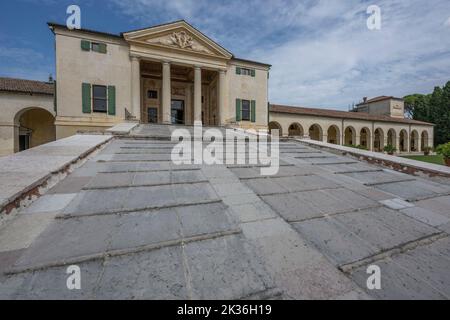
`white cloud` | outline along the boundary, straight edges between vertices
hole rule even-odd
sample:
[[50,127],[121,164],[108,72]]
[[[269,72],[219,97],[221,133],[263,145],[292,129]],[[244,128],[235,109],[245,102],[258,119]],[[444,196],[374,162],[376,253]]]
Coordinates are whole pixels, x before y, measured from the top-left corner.
[[178,0],[172,1],[152,0],[113,0],[122,12],[131,17],[142,26],[184,18],[240,57],[259,60],[273,65],[270,82],[270,101],[276,103],[338,108],[345,109],[350,103],[359,101],[363,96],[390,95],[402,96],[410,93],[431,91],[434,86],[443,84],[450,79],[450,37],[447,28],[442,26],[450,11],[450,2],[446,0],[432,0],[425,2],[421,0],[381,0],[376,3],[381,7],[382,27],[381,31],[368,31],[366,24],[368,2],[356,0],[337,1],[333,0],[310,0],[301,2],[293,0],[260,0],[236,1]]

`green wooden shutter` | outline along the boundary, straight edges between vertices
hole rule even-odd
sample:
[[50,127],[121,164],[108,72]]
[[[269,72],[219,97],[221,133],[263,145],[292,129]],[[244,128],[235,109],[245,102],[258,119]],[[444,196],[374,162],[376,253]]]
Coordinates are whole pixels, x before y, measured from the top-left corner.
[[100,43],[99,46],[99,53],[106,54],[107,52],[107,45],[103,43]]
[[241,108],[241,101],[240,99],[236,99],[236,120],[237,122],[241,121],[242,117]]
[[255,123],[256,121],[256,102],[257,101],[253,100],[251,102],[251,122]]
[[256,76],[256,70],[255,69],[251,69],[251,76],[254,77]]
[[115,116],[116,114],[116,90],[115,86],[108,86],[108,114],[112,116]]
[[90,41],[85,40],[81,40],[81,49],[84,51],[90,51],[91,47],[91,45]]
[[91,85],[87,83],[83,83],[82,86],[82,112],[85,113],[91,113]]
[[241,75],[241,68],[240,67],[236,67],[236,73],[237,75]]

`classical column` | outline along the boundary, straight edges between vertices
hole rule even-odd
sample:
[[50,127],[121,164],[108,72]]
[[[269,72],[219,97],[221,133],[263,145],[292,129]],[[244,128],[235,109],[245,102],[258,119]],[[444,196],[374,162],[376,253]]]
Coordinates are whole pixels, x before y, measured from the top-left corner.
[[194,122],[200,121],[201,123],[202,119],[202,94],[201,89],[202,85],[201,74],[201,68],[196,66],[194,69],[194,118]]
[[135,118],[136,120],[140,120],[141,116],[141,84],[140,65],[140,61],[138,57],[132,55],[131,60],[131,73],[132,71],[131,80],[131,110],[129,110]]
[[218,112],[219,126],[221,126],[225,125],[225,107],[226,87],[225,88],[226,80],[226,74],[224,70],[220,70],[219,73],[219,82],[218,103]]
[[171,124],[171,66],[169,62],[163,62],[162,75],[162,122],[165,124]]

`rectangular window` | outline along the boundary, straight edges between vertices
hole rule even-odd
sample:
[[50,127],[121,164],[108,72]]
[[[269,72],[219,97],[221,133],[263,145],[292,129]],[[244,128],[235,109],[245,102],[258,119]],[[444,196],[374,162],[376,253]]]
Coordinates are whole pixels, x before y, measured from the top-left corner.
[[251,70],[246,68],[241,68],[241,75],[245,75],[250,76],[251,74]]
[[91,50],[94,52],[105,54],[107,53],[107,45],[103,43],[99,43],[93,42],[91,44]]
[[148,89],[147,94],[148,99],[158,99],[158,92],[155,90],[149,90]]
[[242,100],[242,121],[250,121],[250,101],[248,100]]
[[106,113],[107,111],[107,87],[105,86],[93,85],[93,90],[92,88],[93,96],[93,112],[97,112]]
[[92,42],[91,46],[91,50],[95,52],[100,52],[100,45],[101,44]]

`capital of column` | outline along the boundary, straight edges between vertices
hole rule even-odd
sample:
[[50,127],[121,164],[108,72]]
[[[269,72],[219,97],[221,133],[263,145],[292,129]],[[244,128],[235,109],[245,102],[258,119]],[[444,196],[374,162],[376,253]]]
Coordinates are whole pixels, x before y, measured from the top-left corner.
[[169,62],[171,61],[162,61],[162,64],[167,66],[168,65],[172,64]]
[[225,75],[226,74],[226,70],[224,70],[220,69],[219,72],[221,75]]
[[131,62],[132,61],[139,61],[140,59],[140,57],[135,55],[130,55]]

